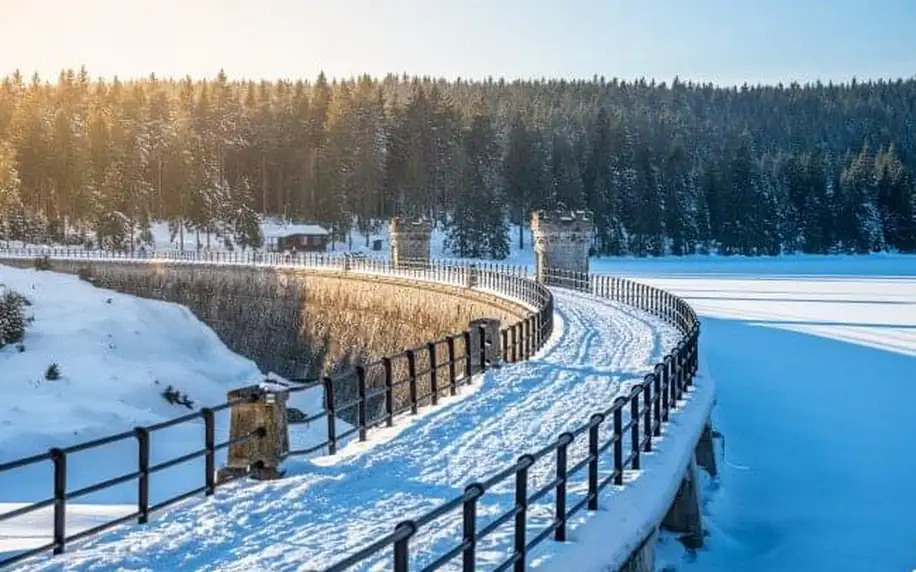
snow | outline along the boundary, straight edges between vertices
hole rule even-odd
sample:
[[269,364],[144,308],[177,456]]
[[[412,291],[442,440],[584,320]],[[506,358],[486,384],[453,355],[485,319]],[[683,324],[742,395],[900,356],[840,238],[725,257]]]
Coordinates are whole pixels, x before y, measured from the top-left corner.
[[[639,311],[582,294],[557,291],[557,309],[560,325],[548,345],[531,360],[486,372],[470,392],[415,417],[404,418],[404,423],[383,437],[385,446],[378,446],[377,433],[370,434],[370,444],[348,444],[338,456],[288,462],[291,477],[272,483],[230,485],[205,502],[197,498],[167,511],[144,526],[125,526],[90,540],[70,554],[36,562],[32,569],[91,569],[110,567],[156,569],[192,569],[204,566],[223,570],[288,569],[327,565],[393,529],[397,521],[415,516],[461,494],[464,486],[476,480],[482,480],[513,463],[518,454],[535,450],[553,441],[562,431],[575,428],[643,377],[679,337],[673,329]],[[426,525],[411,542],[414,564],[422,564],[454,546],[461,515],[459,510]],[[511,550],[512,527],[507,523],[481,542],[477,550],[480,565],[502,561]],[[481,500],[479,528],[512,505],[512,481],[496,486]],[[547,457],[530,469],[530,490],[551,480],[555,468]],[[532,534],[552,509],[550,494],[531,507]],[[361,569],[386,570],[390,565],[390,550],[367,562]],[[582,439],[570,447],[571,459],[584,454]]]
[[[275,242],[277,238],[294,234],[319,235],[325,236],[329,234],[328,230],[317,224],[294,223],[271,219],[266,219],[259,225],[266,245]],[[151,224],[151,230],[156,250],[196,250],[198,237],[195,231],[186,229],[183,238],[183,249],[181,235],[177,233],[173,238],[167,221],[156,221]],[[225,250],[225,244],[223,240],[215,235],[211,235],[208,250],[215,251]],[[202,246],[207,248],[208,242],[205,232],[200,234],[200,241]]]
[[701,364],[717,382],[714,425],[725,437],[716,443],[721,475],[704,486],[704,523],[709,532],[704,549],[689,555],[671,535],[664,535],[657,551],[657,568],[704,571],[835,570],[911,570],[916,568],[916,488],[916,459],[910,454],[916,421],[908,405],[916,401],[916,257],[896,255],[795,257],[761,259],[649,260],[600,263],[601,272],[630,275],[685,297],[702,317]]
[[275,239],[281,237],[295,234],[316,235],[321,235],[325,236],[329,234],[328,230],[321,226],[312,224],[298,224],[292,223],[290,224],[272,224],[262,225],[262,232],[265,239],[271,238]]
[[[695,384],[685,395],[677,410],[673,410],[660,438],[653,442],[653,452],[641,454],[641,467],[639,471],[629,471],[621,487],[611,486],[612,493],[603,492],[599,502],[599,510],[592,513],[583,512],[570,520],[567,526],[567,541],[563,543],[547,543],[530,553],[529,560],[531,567],[543,572],[554,571],[599,572],[618,569],[660,522],[673,502],[680,483],[676,476],[683,476],[692,456],[697,442],[712,408],[716,391],[713,379],[701,370],[695,378]],[[604,478],[605,472],[598,478]]]
[[[63,447],[176,418],[191,412],[182,405],[169,405],[161,395],[169,384],[189,397],[196,408],[224,403],[228,390],[264,381],[265,376],[253,362],[233,353],[184,306],[125,295],[96,287],[71,275],[12,268],[0,265],[0,283],[26,296],[33,303],[27,309],[34,318],[23,342],[23,351],[13,344],[0,349],[4,393],[0,411],[0,463],[45,452],[51,447]],[[68,456],[69,491],[136,470],[136,444],[134,438]],[[51,495],[51,463],[47,461],[0,474],[0,504],[0,513],[8,512],[19,503],[43,500]],[[195,421],[151,433],[151,460],[154,464],[203,447],[203,421]],[[152,504],[203,484],[204,462],[200,458],[154,475],[151,480]],[[98,503],[135,503],[136,483],[127,483],[79,499],[67,507],[77,527],[98,514]],[[45,534],[51,519],[46,511],[0,523],[0,551],[28,547],[8,540],[10,536],[30,536],[30,523],[43,522]],[[316,426],[292,425],[291,440],[297,447],[311,445],[326,440],[325,423]],[[289,404],[309,414],[320,410],[323,396],[320,388],[292,394]],[[216,414],[216,433],[219,440],[228,435],[228,411]],[[49,364],[58,363],[62,378],[54,382],[44,378]],[[351,428],[341,421],[338,432]]]
[[[633,277],[685,297],[702,316],[701,372],[696,389],[637,474],[628,474],[626,487],[604,493],[598,513],[582,513],[570,526],[568,543],[545,542],[530,554],[539,569],[600,570],[619,561],[667,507],[677,483],[669,477],[680,472],[715,391],[714,424],[728,442],[717,440],[721,475],[704,486],[704,523],[710,534],[697,554],[688,554],[670,534],[662,533],[656,553],[657,567],[682,570],[910,570],[915,564],[916,461],[908,453],[916,423],[907,406],[916,396],[910,373],[916,369],[916,256],[874,255],[868,256],[700,257],[591,259],[592,271]],[[395,428],[371,433],[369,443],[349,443],[338,456],[291,462],[292,477],[277,483],[231,485],[208,500],[192,499],[142,526],[129,526],[106,533],[65,556],[35,563],[37,569],[292,569],[329,563],[408,518],[457,495],[468,482],[485,477],[586,419],[593,410],[606,407],[628,379],[637,379],[674,339],[674,334],[639,313],[576,294],[560,293],[557,307],[561,326],[549,346],[531,361],[488,372],[480,382],[416,417],[401,418]],[[418,565],[456,545],[459,517],[455,514],[436,521],[412,539]],[[503,560],[511,542],[511,525],[505,525],[478,548],[481,566]],[[481,524],[511,506],[511,484],[488,493],[481,505]],[[532,535],[547,516],[544,508],[533,507],[529,525]],[[514,249],[508,263],[531,264],[531,251]],[[531,490],[551,473],[550,463],[533,470]],[[388,569],[390,550],[365,568]]]

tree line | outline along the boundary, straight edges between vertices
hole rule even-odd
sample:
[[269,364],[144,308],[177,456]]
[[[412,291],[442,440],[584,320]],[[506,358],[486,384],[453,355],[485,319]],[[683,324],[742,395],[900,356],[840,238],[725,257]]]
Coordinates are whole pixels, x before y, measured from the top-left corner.
[[13,73],[0,82],[0,239],[94,243],[104,248],[131,249],[151,241],[150,221],[166,220],[175,234],[195,233],[203,245],[220,236],[242,247],[261,245],[258,221],[266,215],[322,223],[340,237],[354,229],[369,237],[388,216],[428,216],[447,229],[448,247],[455,256],[503,258],[513,240],[525,245],[525,232],[510,236],[510,224],[525,225],[533,208],[587,208],[595,213],[594,253],[654,255],[714,252],[748,254],[916,251],[916,127],[916,80],[722,87],[681,81],[559,80],[454,80],[395,75],[328,80],[230,81],[224,71],[207,80],[147,78],[141,81],[93,80],[84,69],[62,71],[54,83]]

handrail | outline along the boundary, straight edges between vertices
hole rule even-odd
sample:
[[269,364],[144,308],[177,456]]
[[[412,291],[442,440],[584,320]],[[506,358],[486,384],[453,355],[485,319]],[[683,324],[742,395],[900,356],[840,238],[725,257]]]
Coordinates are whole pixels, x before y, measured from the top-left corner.
[[[504,362],[509,363],[528,359],[546,343],[553,330],[553,297],[550,290],[530,279],[524,268],[504,265],[464,266],[427,261],[395,265],[375,258],[355,259],[313,254],[301,255],[225,252],[154,252],[146,254],[58,248],[0,249],[0,259],[79,261],[106,263],[198,265],[315,269],[367,276],[380,275],[477,289],[496,293],[501,298],[530,308],[523,318],[502,328],[498,340],[487,340],[485,328],[455,333],[357,367],[355,371],[303,382],[289,388],[292,393],[323,385],[325,408],[306,417],[310,421],[326,419],[328,439],[309,448],[289,451],[289,455],[336,454],[340,441],[357,433],[359,440],[367,440],[369,430],[384,424],[391,426],[395,417],[405,412],[418,413],[420,406],[435,405],[443,394],[456,395],[460,387],[470,382],[473,375],[484,372],[490,365],[488,348],[491,343],[500,343]],[[152,425],[0,464],[1,473],[51,460],[54,468],[54,497],[0,514],[0,523],[53,505],[53,542],[0,560],[0,568],[48,551],[59,554],[72,542],[136,518],[140,525],[148,521],[149,514],[197,494],[211,495],[218,485],[243,477],[244,473],[217,483],[214,475],[215,452],[234,443],[263,437],[263,429],[220,443],[213,442],[214,413],[246,400],[236,399]],[[72,492],[67,490],[67,455],[134,438],[138,445],[138,471],[92,484]],[[66,534],[65,512],[67,500],[133,481],[137,482],[137,511],[70,536]],[[151,466],[149,458],[150,438],[154,432],[203,419],[205,439],[203,448]],[[150,475],[205,456],[204,485],[150,507],[149,493]],[[343,435],[336,434],[336,421],[340,412],[357,409],[355,427]],[[356,399],[336,398],[335,386],[355,376],[357,386]],[[406,404],[395,399],[395,388],[407,386],[409,390]],[[418,371],[418,358],[425,361]]]
[[[626,470],[640,470],[642,452],[649,452],[692,385],[698,366],[699,321],[693,309],[683,300],[663,290],[622,278],[549,270],[542,275],[546,285],[584,292],[623,303],[654,315],[681,331],[681,340],[650,373],[607,408],[593,413],[586,424],[559,435],[555,441],[530,454],[521,454],[516,462],[483,481],[469,484],[460,495],[419,516],[401,521],[390,533],[325,568],[325,572],[343,571],[392,547],[394,572],[407,572],[410,560],[410,539],[425,525],[462,508],[462,539],[450,550],[436,556],[423,570],[435,570],[460,556],[465,570],[475,569],[475,545],[502,525],[512,520],[515,534],[512,554],[495,569],[524,570],[528,552],[548,538],[565,541],[567,521],[580,510],[597,511],[602,492],[608,485],[623,486]],[[415,413],[422,400],[438,398],[438,380],[445,379],[452,394],[475,373],[487,370],[485,331],[465,331],[356,368],[357,398],[342,404],[335,400],[333,378],[314,380],[290,391],[297,391],[323,384],[328,408],[311,419],[328,419],[328,439],[322,444],[290,454],[309,454],[325,448],[333,455],[342,436],[335,435],[335,419],[340,407],[357,408],[357,424],[351,432],[365,440],[367,431],[383,422],[391,425],[394,417],[408,409]],[[0,522],[52,505],[55,512],[53,542],[0,561],[2,567],[49,550],[59,555],[67,543],[135,518],[145,524],[149,513],[199,493],[212,494],[215,487],[212,471],[206,473],[204,486],[154,506],[149,506],[149,474],[165,466],[206,455],[211,468],[213,451],[228,445],[208,443],[204,449],[149,467],[149,429],[137,428],[140,464],[137,473],[109,479],[118,483],[138,478],[138,509],[133,513],[67,538],[63,518],[67,498],[86,491],[66,492],[66,453],[59,449],[0,466],[0,472],[51,459],[55,467],[54,497],[1,515]],[[437,276],[509,292],[535,302],[536,312],[500,332],[503,355],[509,362],[527,359],[545,343],[552,331],[553,298],[548,288],[531,280],[523,269],[475,263],[447,265],[425,261],[401,266],[396,271],[422,279]],[[511,478],[515,485],[515,505],[480,529],[477,523],[477,502],[493,488]],[[554,492],[554,519],[529,539],[527,520],[529,505]],[[331,257],[308,257],[313,265],[347,271],[375,271],[390,267],[382,261],[350,260],[351,267]],[[555,458],[556,477],[536,491],[528,491],[528,471],[534,464]],[[587,488],[585,496],[570,506],[567,490],[572,479],[583,472]],[[569,459],[569,446],[587,434],[588,453],[581,459]],[[410,401],[399,409],[392,396],[394,388],[406,385],[410,388]],[[426,373],[432,376],[430,395],[419,395],[417,377]],[[366,385],[370,368],[382,368],[380,388]],[[427,351],[431,366],[423,374],[417,371],[417,354]],[[601,479],[601,464],[610,449],[610,473]],[[395,375],[396,364],[406,362],[406,377]],[[448,347],[447,357],[441,360],[437,349],[443,341]],[[478,350],[481,359],[477,370],[471,371],[472,358]],[[210,435],[213,414],[203,416]],[[241,264],[235,257],[225,257],[221,263]],[[478,334],[479,347],[471,347],[472,333]],[[463,376],[455,372],[460,363],[467,367]],[[150,260],[112,256],[108,260]],[[457,340],[466,345],[460,353],[454,347]],[[209,258],[191,263],[220,263]],[[125,434],[96,440],[109,442]],[[444,379],[435,373],[447,367]],[[243,438],[257,438],[258,430]],[[602,430],[611,434],[602,440]]]
[[[608,485],[623,486],[626,470],[640,470],[642,452],[652,452],[654,438],[659,438],[673,411],[678,409],[691,387],[698,368],[699,321],[693,309],[683,300],[665,291],[641,283],[615,277],[554,270],[547,270],[544,276],[545,282],[555,287],[581,291],[620,302],[652,314],[678,329],[682,338],[660,363],[625,395],[616,398],[610,407],[592,414],[588,422],[571,431],[561,433],[556,440],[532,454],[522,454],[517,461],[484,481],[470,484],[462,494],[421,515],[400,522],[392,533],[362,548],[325,568],[322,572],[341,572],[393,547],[393,572],[408,572],[410,558],[410,538],[425,525],[452,512],[462,510],[462,537],[454,547],[423,567],[424,571],[436,570],[460,556],[463,570],[474,570],[476,565],[475,545],[508,521],[514,521],[514,543],[512,553],[495,570],[513,569],[517,572],[526,570],[526,558],[529,551],[551,536],[557,541],[565,541],[567,521],[580,510],[596,511],[599,507],[600,494]],[[510,479],[515,479],[515,500],[511,509],[497,516],[485,527],[477,528],[477,504],[487,491]],[[527,528],[528,506],[554,491],[554,518],[530,540]],[[529,467],[555,453],[556,478],[536,491],[528,491]],[[572,477],[584,470],[588,493],[570,508],[567,489]],[[588,433],[588,452],[570,467],[569,447],[578,436]],[[599,479],[602,455],[612,448],[610,474]],[[610,436],[602,442],[601,431],[606,425],[611,420]]]

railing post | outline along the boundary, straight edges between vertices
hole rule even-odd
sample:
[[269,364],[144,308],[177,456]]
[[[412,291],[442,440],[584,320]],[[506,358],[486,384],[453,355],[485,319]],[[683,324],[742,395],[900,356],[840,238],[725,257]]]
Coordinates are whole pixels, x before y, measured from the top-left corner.
[[635,392],[630,394],[631,416],[631,435],[632,461],[632,467],[635,471],[640,469],[640,430],[639,407],[639,393]]
[[437,380],[437,369],[436,344],[433,342],[428,342],[427,347],[430,371],[430,380],[431,404],[434,406],[438,404],[438,396],[439,392]]
[[471,263],[468,268],[467,281],[466,288],[475,288],[478,284],[478,272],[477,267],[475,263]]
[[463,542],[466,546],[462,552],[462,568],[463,572],[474,572],[476,567],[476,523],[477,499],[484,494],[484,489],[482,485],[478,483],[473,483],[465,488],[463,507]]
[[533,338],[532,353],[538,350],[537,349],[541,347],[542,341],[542,328],[541,317],[540,313],[536,313],[532,315],[533,331]]
[[518,459],[517,466],[515,489],[515,503],[518,510],[515,516],[514,539],[514,549],[516,557],[514,568],[515,572],[525,572],[527,535],[526,531],[528,500],[528,469],[534,462],[534,458],[530,455],[523,455]]
[[685,363],[685,350],[686,346],[683,342],[679,342],[676,349],[677,384],[677,399],[678,401],[682,400],[685,387],[685,374],[686,370]]
[[567,466],[568,456],[567,452],[568,446],[574,439],[574,434],[567,432],[563,432],[559,437],[557,450],[556,471],[556,475],[557,483],[555,496],[556,500],[555,507],[555,519],[558,523],[554,536],[555,540],[562,542],[566,540],[566,512]]
[[590,420],[589,435],[589,453],[588,476],[588,500],[587,509],[593,511],[598,509],[598,486],[599,434],[600,424],[604,421],[604,416],[599,413],[591,416]]
[[662,422],[661,405],[663,397],[661,386],[661,379],[663,368],[662,364],[657,364],[655,368],[654,379],[653,378],[654,387],[653,402],[655,422],[654,431],[654,435],[657,437],[661,435],[661,426]]
[[139,474],[138,483],[138,495],[137,499],[138,513],[138,524],[146,524],[148,520],[149,510],[149,475],[150,453],[149,433],[146,428],[140,427],[136,427],[135,434],[138,445],[138,470]]
[[614,484],[619,486],[623,484],[623,473],[624,469],[623,462],[623,444],[622,435],[623,429],[622,414],[623,408],[626,402],[626,398],[622,397],[618,397],[615,401],[613,410],[614,456],[614,472],[615,470]]
[[450,394],[453,396],[457,395],[456,363],[455,362],[455,350],[454,337],[449,335],[446,339],[449,367],[449,376]]
[[359,439],[361,441],[367,441],[367,408],[366,372],[363,366],[356,366],[357,382],[357,391],[358,395],[357,412]]
[[664,358],[663,365],[663,388],[662,395],[663,415],[662,419],[664,422],[668,422],[670,414],[671,377],[670,354]]
[[654,382],[654,374],[649,373],[644,379],[642,392],[643,396],[643,405],[644,409],[643,413],[644,435],[646,442],[644,451],[648,452],[652,452],[652,389]]
[[415,355],[413,350],[406,350],[408,369],[408,381],[409,397],[411,408],[411,414],[418,414],[416,367]]
[[205,497],[214,494],[216,483],[215,448],[215,421],[213,409],[208,408],[203,408],[201,412],[204,420],[205,430]]
[[480,367],[480,372],[482,373],[486,371],[487,367],[487,328],[483,326],[479,326],[477,329],[480,343],[479,351]]
[[667,355],[665,360],[669,362],[669,389],[670,393],[669,400],[669,409],[677,409],[678,391],[677,387],[678,383],[677,359],[676,355],[674,353]]
[[473,350],[471,346],[471,335],[470,330],[468,330],[462,333],[465,347],[465,365],[466,369],[465,374],[465,383],[470,383],[473,374],[472,367],[472,362]]
[[53,487],[53,544],[53,554],[58,555],[65,551],[66,535],[66,505],[67,471],[66,455],[60,448],[52,448],[50,453],[54,468]]
[[511,330],[512,358],[513,363],[519,361],[518,334],[520,323],[516,323],[509,329]]
[[501,350],[500,354],[503,360],[508,363],[509,361],[508,343],[509,339],[509,328],[500,331],[501,345]]
[[532,343],[531,336],[531,320],[524,320],[524,358],[526,359],[530,358],[531,354]]
[[331,377],[324,377],[323,382],[325,391],[327,423],[328,445],[328,455],[334,455],[337,451],[336,422],[335,395],[333,381]]
[[389,428],[393,426],[393,413],[394,409],[393,404],[393,377],[392,366],[390,358],[385,357],[380,361],[382,361],[385,379],[384,378],[385,390],[385,402],[386,424]]
[[395,531],[403,530],[407,534],[403,538],[399,538],[394,544],[394,572],[408,572],[409,568],[409,540],[417,530],[416,524],[412,521],[403,521],[396,526]]

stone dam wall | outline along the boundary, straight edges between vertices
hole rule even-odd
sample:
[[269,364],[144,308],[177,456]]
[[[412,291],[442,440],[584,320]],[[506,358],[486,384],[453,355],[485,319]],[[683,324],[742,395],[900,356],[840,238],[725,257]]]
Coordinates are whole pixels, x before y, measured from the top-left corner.
[[[280,268],[176,263],[164,261],[142,262],[51,260],[50,271],[77,274],[99,287],[137,296],[181,304],[189,308],[198,318],[214,330],[229,349],[257,363],[262,370],[290,378],[314,378],[323,376],[467,329],[471,320],[484,317],[498,318],[506,325],[525,317],[526,309],[496,296],[456,286],[419,282],[403,278],[301,268]],[[2,264],[24,268],[34,267],[31,259],[0,259]]]

